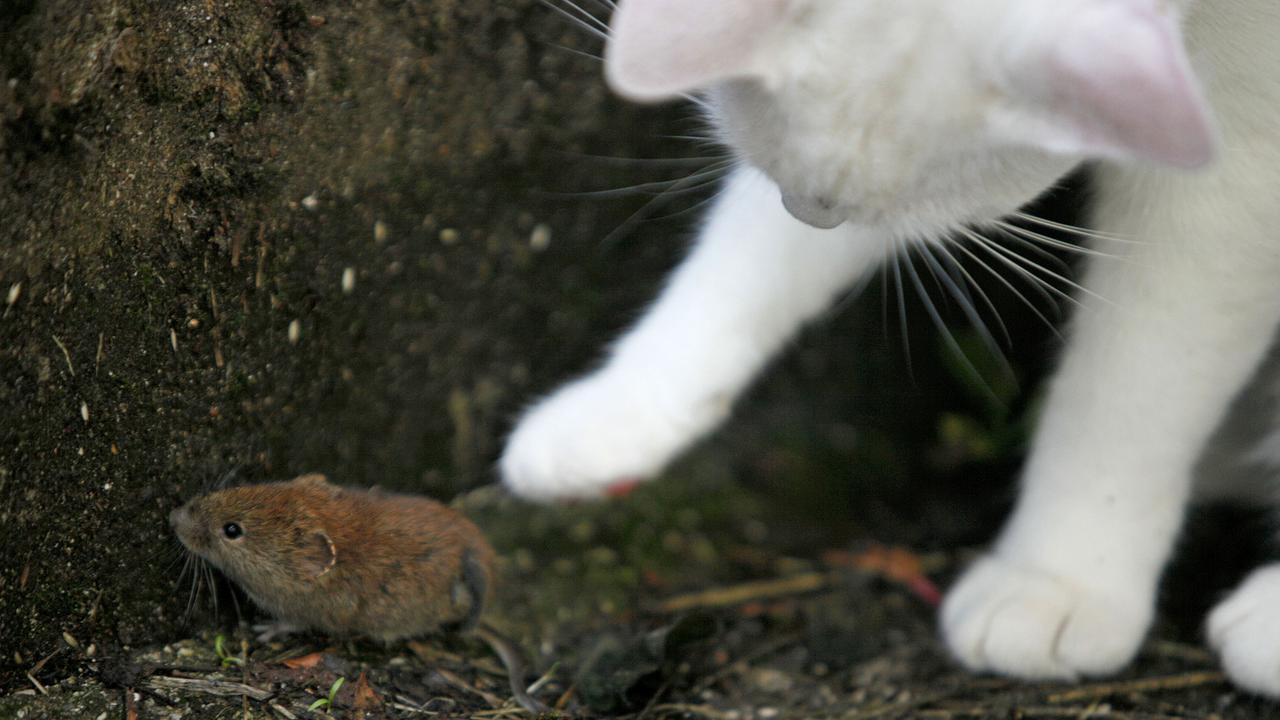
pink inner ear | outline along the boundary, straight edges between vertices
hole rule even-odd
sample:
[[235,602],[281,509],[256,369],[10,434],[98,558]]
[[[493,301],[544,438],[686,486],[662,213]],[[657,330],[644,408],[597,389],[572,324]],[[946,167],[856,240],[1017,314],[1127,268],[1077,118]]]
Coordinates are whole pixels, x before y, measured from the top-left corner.
[[1174,21],[1143,2],[1113,2],[1098,3],[1072,14],[1047,59],[1046,73],[1054,111],[1066,117],[1075,129],[1084,148],[1106,154],[1122,154],[1179,167],[1199,167],[1213,158],[1215,140],[1207,106],[1197,88]]
[[607,79],[616,92],[632,99],[644,101],[668,99],[730,77],[752,75],[756,51],[782,17],[791,0],[622,0],[614,14],[605,57]]

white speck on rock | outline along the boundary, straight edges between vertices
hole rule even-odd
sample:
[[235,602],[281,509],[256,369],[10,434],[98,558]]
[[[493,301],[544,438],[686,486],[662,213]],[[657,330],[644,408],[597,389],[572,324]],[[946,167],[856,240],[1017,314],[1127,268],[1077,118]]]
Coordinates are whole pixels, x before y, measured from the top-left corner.
[[301,327],[299,319],[293,319],[288,326],[288,339],[290,343],[295,345],[300,341],[301,333]]
[[314,211],[318,206],[318,199],[314,193],[305,197],[301,200],[301,204],[307,211]]
[[356,278],[355,268],[349,266],[344,269],[341,280],[341,289],[344,294],[349,294],[354,290]]

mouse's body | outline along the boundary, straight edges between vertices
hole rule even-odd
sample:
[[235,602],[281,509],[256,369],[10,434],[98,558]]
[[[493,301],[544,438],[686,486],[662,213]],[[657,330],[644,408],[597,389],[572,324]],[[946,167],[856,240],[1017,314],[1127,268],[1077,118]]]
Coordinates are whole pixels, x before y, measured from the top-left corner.
[[285,625],[340,635],[362,635],[386,642],[426,634],[444,627],[474,626],[487,598],[494,552],[476,526],[463,516],[437,502],[421,497],[334,486],[321,475],[306,475],[288,482],[249,485],[215,492],[194,499],[171,513],[170,522],[185,547],[214,565],[245,590],[253,600]]

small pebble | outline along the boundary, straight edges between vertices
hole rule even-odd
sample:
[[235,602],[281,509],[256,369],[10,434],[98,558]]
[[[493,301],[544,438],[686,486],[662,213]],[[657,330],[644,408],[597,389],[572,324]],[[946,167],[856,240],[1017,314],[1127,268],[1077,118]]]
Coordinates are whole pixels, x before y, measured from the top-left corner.
[[540,252],[545,250],[549,247],[551,240],[551,229],[547,224],[541,223],[535,226],[530,234],[529,243],[531,249],[536,252]]
[[22,286],[22,282],[16,282],[10,288],[7,297],[7,305],[13,305],[20,297]]
[[459,233],[456,229],[450,228],[445,228],[440,231],[439,236],[440,241],[445,245],[453,245],[457,243],[459,239]]
[[383,221],[379,220],[374,223],[374,241],[380,244],[386,241],[388,234],[388,229],[386,224]]
[[85,423],[89,422],[90,416],[89,409],[86,402],[82,402],[80,408],[80,413],[82,418]]
[[318,198],[313,194],[304,197],[301,201],[301,205],[309,211],[314,211],[318,206]]
[[288,326],[288,341],[292,344],[296,344],[299,342],[301,334],[301,327],[299,319],[293,319]]
[[344,294],[349,294],[354,290],[356,278],[355,268],[351,267],[346,267],[343,272],[341,280],[341,289]]
[[74,649],[80,648],[78,642],[69,632],[64,631],[62,634],[62,638],[67,645]]
[[170,328],[170,337],[172,350],[176,353],[178,350],[178,341],[175,329]]

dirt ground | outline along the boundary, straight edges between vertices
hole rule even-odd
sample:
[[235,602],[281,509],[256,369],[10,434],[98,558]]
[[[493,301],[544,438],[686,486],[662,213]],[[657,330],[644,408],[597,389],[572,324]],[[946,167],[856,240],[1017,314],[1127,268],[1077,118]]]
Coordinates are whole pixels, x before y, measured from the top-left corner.
[[[256,642],[253,607],[223,583],[192,597],[165,514],[224,476],[248,483],[322,471],[338,482],[450,497],[482,526],[502,555],[500,588],[487,618],[524,648],[536,696],[567,716],[657,718],[1265,718],[1280,708],[1226,686],[1198,633],[1203,611],[1263,553],[1264,522],[1228,510],[1200,513],[1167,588],[1161,622],[1133,667],[1118,678],[1072,685],[1032,685],[969,675],[950,663],[936,637],[936,597],[1000,525],[1056,343],[1055,334],[997,282],[987,287],[1012,336],[999,361],[953,307],[950,344],[910,296],[900,325],[893,289],[876,283],[803,335],[741,404],[735,420],[657,483],[607,503],[548,508],[520,504],[490,484],[501,439],[522,405],[590,364],[604,341],[634,317],[681,252],[710,185],[681,179],[715,161],[686,109],[627,107],[603,90],[592,36],[535,0],[364,0],[337,2],[185,0],[11,0],[0,11],[0,718],[521,717],[493,655],[473,637],[444,637],[386,647],[314,636]],[[1048,199],[1044,213],[1071,219],[1083,194],[1067,190]]]
[[[457,502],[488,531],[503,554],[501,589],[488,621],[519,642],[531,664],[526,677],[538,698],[565,715],[581,717],[672,718],[1274,718],[1277,705],[1231,689],[1196,636],[1191,609],[1173,604],[1132,668],[1116,678],[1072,684],[1029,684],[967,674],[949,661],[935,634],[934,595],[974,553],[972,549],[919,553],[862,539],[820,551],[806,539],[812,528],[797,528],[771,510],[777,499],[743,489],[724,474],[714,452],[703,452],[681,467],[676,476],[613,503],[532,511],[491,487],[469,492]],[[221,593],[203,592],[190,622],[195,634],[134,648],[92,648],[68,636],[58,650],[75,671],[42,684],[33,678],[0,700],[2,718],[301,718],[528,717],[511,699],[504,672],[491,652],[474,637],[442,637],[388,647],[312,636],[258,643],[248,625],[253,611],[223,588]],[[1203,585],[1202,558],[1188,558],[1175,572],[1175,583]],[[1240,522],[1219,517],[1204,521],[1208,527]]]

